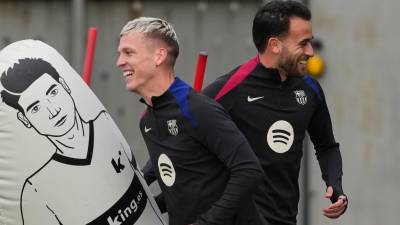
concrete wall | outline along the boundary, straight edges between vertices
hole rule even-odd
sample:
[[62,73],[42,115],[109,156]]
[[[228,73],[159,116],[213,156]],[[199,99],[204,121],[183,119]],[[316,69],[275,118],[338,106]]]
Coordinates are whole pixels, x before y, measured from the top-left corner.
[[[371,225],[398,224],[396,214],[398,210],[395,203],[400,202],[400,196],[396,192],[400,183],[400,154],[397,149],[399,144],[400,123],[398,99],[400,95],[400,78],[396,73],[400,62],[397,56],[400,50],[397,43],[400,38],[400,27],[396,16],[400,7],[400,2],[388,0],[355,0],[351,1],[309,0],[310,6],[313,13],[314,36],[322,41],[324,48],[318,53],[325,59],[327,66],[326,74],[320,79],[330,108],[336,139],[340,142],[344,166],[344,188],[350,199],[350,206],[347,213],[341,219],[332,221],[322,217],[322,208],[328,206],[329,201],[323,198],[324,186],[312,146],[307,149],[310,172],[306,175],[309,182],[307,191],[309,214],[307,225],[335,224],[358,225]],[[174,24],[179,36],[182,50],[176,66],[177,73],[188,82],[192,84],[198,52],[205,50],[209,55],[206,73],[205,85],[214,80],[218,75],[231,69],[256,53],[251,40],[251,22],[260,1],[241,1],[237,4],[229,1],[145,1],[141,3],[129,1],[87,1],[84,11],[83,27],[96,26],[99,30],[93,73],[92,88],[108,110],[133,148],[139,163],[144,164],[147,154],[138,126],[140,114],[145,107],[138,102],[138,97],[126,91],[121,72],[115,66],[120,29],[129,20],[139,15],[162,17]],[[17,40],[29,38],[39,38],[56,48],[68,61],[73,62],[76,52],[83,54],[85,49],[74,50],[75,42],[85,42],[85,37],[76,37],[71,34],[73,30],[71,1],[0,1],[0,43],[1,47]],[[75,68],[80,71],[82,67],[75,62]]]
[[327,71],[321,82],[326,94],[333,121],[336,138],[341,144],[341,148],[344,165],[344,188],[350,199],[350,205],[347,213],[339,221],[329,222],[323,217],[321,211],[329,203],[323,199],[324,187],[321,183],[318,165],[313,161],[310,177],[311,181],[310,199],[311,225],[324,224],[371,225],[399,224],[397,204],[400,200],[400,196],[397,192],[400,181],[400,153],[398,149],[400,142],[400,119],[399,114],[400,78],[398,73],[400,48],[397,43],[400,38],[400,28],[397,15],[400,8],[400,2],[388,0],[375,1],[371,0],[336,1],[322,0],[311,0],[310,3],[313,14],[314,35],[323,41],[324,49],[320,53],[327,62]]

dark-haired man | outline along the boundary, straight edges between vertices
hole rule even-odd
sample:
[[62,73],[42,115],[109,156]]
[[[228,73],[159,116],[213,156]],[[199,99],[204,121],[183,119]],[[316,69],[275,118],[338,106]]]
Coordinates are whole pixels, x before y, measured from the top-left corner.
[[299,192],[298,179],[302,154],[302,145],[306,130],[310,134],[322,172],[322,176],[327,186],[325,197],[329,198],[333,203],[323,210],[324,215],[329,218],[336,218],[343,214],[347,206],[347,199],[342,189],[342,161],[338,143],[334,139],[329,112],[323,92],[317,81],[305,75],[307,59],[314,54],[311,42],[313,38],[311,22],[311,14],[308,8],[299,2],[274,0],[261,7],[255,16],[253,23],[253,39],[258,52],[257,56],[218,79],[204,90],[205,94],[217,100],[227,110],[238,127],[244,133],[260,161],[265,173],[264,179],[255,195],[255,200],[261,212],[270,225],[295,225],[298,210]]

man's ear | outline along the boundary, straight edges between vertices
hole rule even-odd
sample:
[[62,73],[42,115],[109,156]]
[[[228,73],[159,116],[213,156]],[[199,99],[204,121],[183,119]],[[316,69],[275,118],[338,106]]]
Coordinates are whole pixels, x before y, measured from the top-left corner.
[[69,87],[65,81],[62,77],[59,77],[59,81],[60,83],[66,91],[67,91],[70,95],[71,91]]
[[165,48],[159,48],[156,50],[155,57],[155,62],[156,66],[159,66],[165,62],[167,58],[168,54],[168,50]]
[[267,49],[269,49],[272,53],[277,54],[279,54],[281,51],[282,47],[281,42],[278,38],[274,37],[272,37],[268,39],[267,45]]
[[26,117],[22,112],[18,112],[17,114],[17,118],[28,128],[31,128],[32,126],[28,119]]

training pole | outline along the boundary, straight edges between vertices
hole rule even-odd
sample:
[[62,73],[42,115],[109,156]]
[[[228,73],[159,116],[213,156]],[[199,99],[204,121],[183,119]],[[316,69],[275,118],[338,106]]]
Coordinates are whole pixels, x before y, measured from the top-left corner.
[[94,27],[90,27],[88,30],[88,35],[87,42],[86,53],[84,62],[83,73],[83,79],[88,86],[90,86],[91,82],[91,77],[93,62],[95,46],[96,45],[97,29]]
[[194,83],[194,85],[193,87],[195,91],[199,92],[201,91],[204,79],[205,69],[206,68],[207,56],[208,56],[206,52],[200,52],[198,58]]

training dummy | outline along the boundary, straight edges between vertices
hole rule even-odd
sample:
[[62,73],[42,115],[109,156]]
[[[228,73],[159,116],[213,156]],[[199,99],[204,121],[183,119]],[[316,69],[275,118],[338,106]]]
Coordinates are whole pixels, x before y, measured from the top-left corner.
[[139,224],[160,225],[164,224],[147,186],[137,168],[136,162],[126,141],[104,107],[76,72],[57,51],[40,41],[24,40],[9,45],[0,52],[0,216],[0,224],[15,225],[23,224],[42,225],[58,224],[69,225],[91,224],[102,225],[124,225]]

